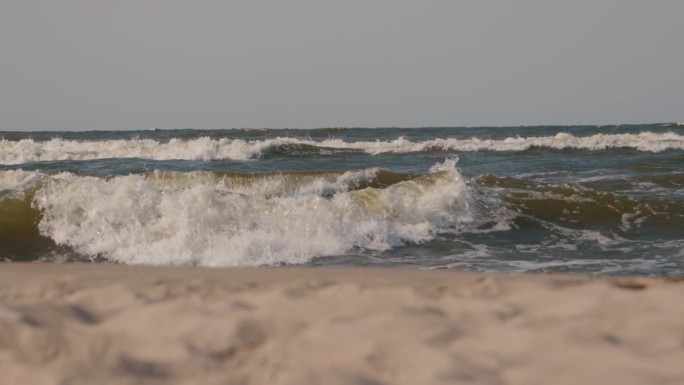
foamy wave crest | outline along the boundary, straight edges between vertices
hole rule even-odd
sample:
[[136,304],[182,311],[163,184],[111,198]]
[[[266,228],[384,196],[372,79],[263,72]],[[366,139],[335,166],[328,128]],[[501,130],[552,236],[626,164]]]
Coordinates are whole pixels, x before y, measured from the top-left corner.
[[[374,169],[286,182],[274,175],[255,182],[237,184],[205,174],[173,177],[168,174],[119,176],[109,179],[78,176],[67,173],[51,176],[36,194],[33,203],[44,214],[38,228],[42,234],[85,255],[97,255],[120,263],[163,265],[237,266],[304,263],[317,256],[339,255],[354,250],[384,250],[407,243],[428,241],[444,231],[457,231],[472,220],[468,189],[452,159],[433,168],[428,175],[395,183],[388,187],[352,189],[357,182],[376,177],[380,170]],[[285,190],[278,188],[284,183],[296,186]]]
[[543,137],[511,137],[499,140],[472,138],[463,140],[450,138],[446,139],[437,139],[419,142],[413,142],[402,137],[392,141],[384,141],[346,143],[340,140],[328,140],[321,142],[323,146],[333,148],[349,148],[360,149],[372,154],[391,153],[403,153],[433,151],[461,151],[466,152],[487,150],[492,151],[524,151],[534,147],[558,149],[566,149],[603,150],[613,148],[632,148],[640,151],[659,152],[672,149],[684,149],[684,136],[671,133],[659,133],[645,132],[638,134],[600,134],[584,137],[580,137],[565,133],[559,133],[555,136]]
[[113,158],[140,158],[158,160],[180,159],[189,160],[245,160],[258,158],[275,149],[301,146],[315,150],[335,149],[339,150],[362,151],[371,154],[423,152],[428,151],[524,151],[534,147],[557,149],[567,149],[602,150],[614,148],[630,148],[642,151],[657,152],[674,149],[684,149],[684,136],[673,133],[660,133],[645,132],[637,134],[598,134],[581,138],[568,133],[560,133],[554,136],[544,137],[511,137],[497,140],[476,138],[464,139],[449,138],[415,142],[402,137],[389,141],[367,141],[347,142],[341,139],[329,139],[320,141],[292,138],[279,138],[249,141],[240,139],[213,139],[205,137],[191,140],[172,139],[168,143],[147,139],[92,141],[71,141],[57,138],[44,142],[27,139],[12,141],[4,139],[0,140],[0,164],[18,164],[37,161],[82,160]]
[[44,175],[37,171],[10,170],[0,172],[0,199],[7,196],[14,197],[20,197],[24,195],[25,190],[34,186],[43,179]]
[[274,147],[291,144],[298,144],[307,142],[290,138],[280,138],[261,141],[247,141],[239,139],[232,140],[224,138],[216,140],[204,137],[191,140],[172,139],[168,142],[160,142],[149,139],[91,141],[74,141],[57,138],[42,142],[31,139],[25,139],[17,141],[0,140],[0,163],[7,164],[17,164],[40,161],[77,160],[85,160],[115,158],[138,158],[158,160],[180,159],[189,160],[219,160],[224,159],[245,160],[260,156],[264,152]]

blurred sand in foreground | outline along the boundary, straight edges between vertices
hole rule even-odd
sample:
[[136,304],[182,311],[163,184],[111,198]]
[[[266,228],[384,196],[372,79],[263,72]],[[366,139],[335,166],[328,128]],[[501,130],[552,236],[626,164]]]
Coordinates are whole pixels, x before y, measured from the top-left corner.
[[684,281],[640,278],[594,278],[578,276],[473,274],[453,272],[379,268],[324,269],[306,268],[219,269],[130,267],[114,265],[4,264],[0,270],[0,384],[15,384],[431,384],[684,384]]

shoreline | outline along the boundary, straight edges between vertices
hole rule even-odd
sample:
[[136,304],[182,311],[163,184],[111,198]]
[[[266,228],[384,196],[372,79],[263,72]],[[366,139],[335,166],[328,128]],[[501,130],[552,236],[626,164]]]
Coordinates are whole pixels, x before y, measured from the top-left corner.
[[0,383],[81,384],[190,384],[195,383],[294,384],[315,383],[348,384],[575,384],[579,383],[676,384],[684,382],[684,307],[678,305],[684,293],[683,278],[618,277],[544,274],[502,274],[378,267],[327,268],[323,267],[235,268],[167,267],[84,264],[7,263],[0,270],[0,369],[4,374]]

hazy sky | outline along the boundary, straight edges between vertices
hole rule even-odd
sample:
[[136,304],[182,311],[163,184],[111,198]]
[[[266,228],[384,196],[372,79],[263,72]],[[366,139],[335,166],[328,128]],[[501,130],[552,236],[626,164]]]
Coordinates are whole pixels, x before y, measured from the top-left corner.
[[383,126],[443,126],[628,123],[684,121],[684,0],[337,0],[218,1],[132,0],[1,0],[0,5],[0,130],[180,128]]

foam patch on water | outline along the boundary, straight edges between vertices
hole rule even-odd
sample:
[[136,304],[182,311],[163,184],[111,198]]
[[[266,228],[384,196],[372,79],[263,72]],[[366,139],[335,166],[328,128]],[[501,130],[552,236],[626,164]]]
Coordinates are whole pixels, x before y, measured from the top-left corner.
[[534,147],[557,149],[567,149],[602,150],[614,148],[632,148],[640,151],[657,152],[675,149],[684,149],[684,136],[673,133],[660,133],[644,132],[637,134],[598,134],[584,137],[580,137],[565,133],[544,137],[511,137],[499,140],[474,138],[466,139],[447,138],[413,142],[402,137],[389,141],[367,141],[347,142],[341,139],[331,139],[316,141],[310,139],[282,138],[249,141],[240,139],[213,139],[205,137],[191,140],[172,139],[166,143],[149,139],[91,141],[74,141],[57,138],[47,141],[35,141],[31,139],[24,139],[17,141],[0,139],[0,164],[19,164],[38,161],[83,160],[114,158],[138,158],[158,160],[180,159],[187,160],[246,160],[258,158],[276,148],[291,145],[312,146],[322,151],[329,149],[357,151],[363,151],[370,154],[423,152],[428,151],[524,151]]
[[[119,176],[109,179],[79,176],[67,173],[52,176],[36,194],[33,205],[44,213],[39,227],[42,234],[85,255],[97,255],[120,263],[163,265],[239,266],[304,263],[315,257],[337,255],[356,249],[367,250],[385,250],[408,243],[428,241],[444,231],[454,231],[472,221],[468,187],[451,159],[431,169],[428,175],[397,183],[381,189],[371,187],[348,191],[350,183],[373,175],[378,171],[373,169],[341,174],[333,181],[318,179],[304,182],[297,188],[278,194],[269,194],[268,183],[282,183],[277,179],[263,178],[259,184],[235,186],[208,178],[199,178],[191,183],[163,185],[144,175]],[[331,195],[321,195],[322,191],[335,192]]]

